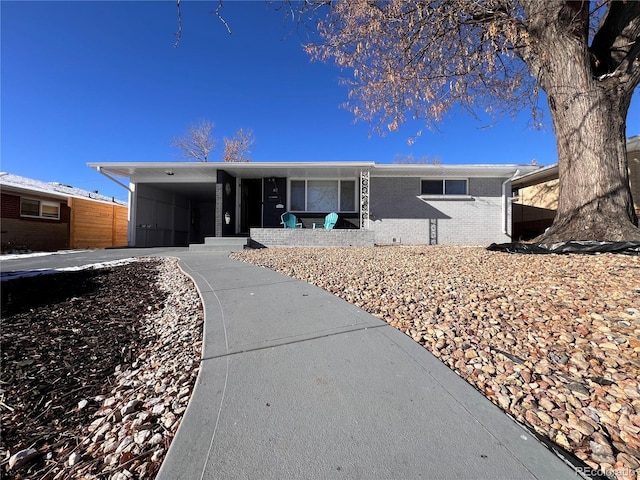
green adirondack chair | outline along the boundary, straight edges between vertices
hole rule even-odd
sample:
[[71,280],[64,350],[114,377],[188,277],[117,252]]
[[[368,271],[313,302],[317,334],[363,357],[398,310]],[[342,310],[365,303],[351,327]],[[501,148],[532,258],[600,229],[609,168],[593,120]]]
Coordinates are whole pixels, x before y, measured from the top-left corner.
[[334,212],[332,212],[325,217],[325,221],[323,225],[314,223],[313,225],[313,229],[325,229],[329,230],[334,228],[338,220],[338,214]]
[[281,224],[286,228],[302,228],[302,224],[295,215],[289,212],[286,212],[281,215]]

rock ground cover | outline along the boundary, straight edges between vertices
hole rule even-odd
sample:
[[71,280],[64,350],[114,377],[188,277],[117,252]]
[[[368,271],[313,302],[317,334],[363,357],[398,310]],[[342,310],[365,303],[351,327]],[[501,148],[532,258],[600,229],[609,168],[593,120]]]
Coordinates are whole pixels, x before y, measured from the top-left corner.
[[11,280],[2,284],[2,380],[0,386],[0,419],[2,430],[0,441],[1,477],[9,479],[112,479],[155,478],[185,410],[198,372],[201,346],[203,315],[200,299],[193,283],[179,270],[175,259],[147,259],[116,267]]
[[640,256],[608,255],[513,255],[466,247],[396,247],[365,248],[310,248],[253,250],[232,254],[234,258],[273,269],[287,275],[316,285],[366,310],[412,337],[511,416],[584,461],[593,471],[623,480],[640,480]]

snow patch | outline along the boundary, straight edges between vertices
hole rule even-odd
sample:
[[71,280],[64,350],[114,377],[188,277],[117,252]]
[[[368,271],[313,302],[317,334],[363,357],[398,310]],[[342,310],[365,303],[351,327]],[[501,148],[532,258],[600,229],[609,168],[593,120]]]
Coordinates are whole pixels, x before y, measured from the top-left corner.
[[34,252],[20,253],[4,254],[0,255],[0,262],[6,260],[11,260],[38,257],[53,255],[60,255],[87,252],[91,252],[95,250],[59,250],[61,251],[47,252]]
[[79,266],[66,267],[55,269],[37,269],[25,271],[9,272],[2,272],[0,276],[0,281],[2,282],[22,278],[53,274],[64,272],[80,271],[82,270],[108,268],[127,264],[143,260],[139,258],[132,257],[123,259],[106,262],[97,263]]

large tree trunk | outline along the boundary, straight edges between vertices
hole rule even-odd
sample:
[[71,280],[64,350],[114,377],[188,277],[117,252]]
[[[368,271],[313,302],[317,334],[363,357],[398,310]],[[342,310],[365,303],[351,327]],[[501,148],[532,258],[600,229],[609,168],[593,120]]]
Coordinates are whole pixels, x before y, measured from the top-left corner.
[[626,153],[625,123],[626,111],[622,112],[619,106],[600,89],[592,89],[589,94],[575,99],[569,94],[552,94],[548,99],[551,106],[557,142],[559,173],[558,209],[553,225],[539,240],[543,241],[593,240],[604,241],[640,241],[640,231],[637,227],[637,220],[630,191]]
[[547,242],[578,240],[609,241],[640,241],[640,231],[630,192],[626,151],[626,117],[631,97],[620,88],[615,88],[615,82],[603,81],[594,77],[589,60],[589,52],[576,36],[562,34],[551,27],[544,30],[540,38],[544,53],[538,76],[541,85],[546,92],[556,136],[559,170],[559,193],[557,214],[552,226],[537,240]]

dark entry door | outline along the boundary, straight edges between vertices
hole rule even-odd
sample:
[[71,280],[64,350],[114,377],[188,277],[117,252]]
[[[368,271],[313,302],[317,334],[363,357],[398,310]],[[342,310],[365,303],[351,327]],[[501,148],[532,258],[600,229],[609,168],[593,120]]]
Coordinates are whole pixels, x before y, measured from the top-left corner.
[[249,234],[250,227],[262,227],[262,179],[241,179],[241,218],[240,233],[245,234]]

